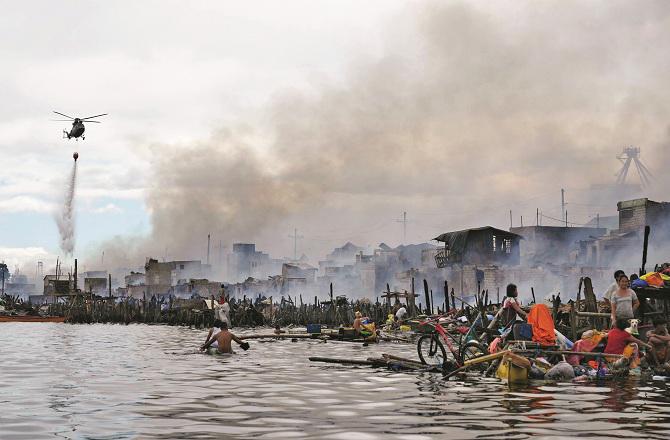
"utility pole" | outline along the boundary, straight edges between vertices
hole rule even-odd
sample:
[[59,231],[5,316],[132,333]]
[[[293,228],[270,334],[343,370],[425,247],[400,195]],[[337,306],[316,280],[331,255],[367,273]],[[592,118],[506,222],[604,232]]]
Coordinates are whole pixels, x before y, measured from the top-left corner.
[[599,228],[599,213],[597,213],[596,216],[596,228]]
[[207,239],[207,253],[206,264],[209,265],[210,263],[210,234],[208,234]]
[[536,226],[539,226],[539,208],[536,208]]
[[520,225],[523,229],[523,216],[520,216]]
[[565,200],[564,196],[565,190],[563,189],[561,189],[561,209],[562,217],[565,221],[566,219],[566,225],[567,227],[567,222],[565,206]]
[[405,244],[406,242],[407,219],[407,213],[405,212],[403,212],[403,218],[395,221],[403,224],[403,239],[402,244]]
[[300,235],[298,235],[297,230],[297,228],[294,228],[294,233],[293,235],[289,235],[289,237],[294,239],[294,261],[297,261],[297,240],[300,239],[304,238],[304,236]]
[[8,269],[7,265],[3,262],[4,263],[0,263],[0,269],[2,280],[2,293],[4,296],[5,292],[5,274]]
[[512,213],[512,210],[510,210],[510,230],[513,226]]

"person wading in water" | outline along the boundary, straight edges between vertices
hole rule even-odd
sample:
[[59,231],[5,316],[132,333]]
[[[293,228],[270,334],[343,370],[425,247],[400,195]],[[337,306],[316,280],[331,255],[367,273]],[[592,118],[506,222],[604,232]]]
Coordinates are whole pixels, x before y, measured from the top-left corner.
[[215,335],[206,343],[201,348],[202,352],[206,350],[216,341],[218,344],[217,352],[220,353],[227,354],[233,353],[231,342],[232,340],[239,344],[242,349],[246,350],[249,348],[249,344],[243,341],[229,331],[227,323],[221,321],[220,326],[221,331]]

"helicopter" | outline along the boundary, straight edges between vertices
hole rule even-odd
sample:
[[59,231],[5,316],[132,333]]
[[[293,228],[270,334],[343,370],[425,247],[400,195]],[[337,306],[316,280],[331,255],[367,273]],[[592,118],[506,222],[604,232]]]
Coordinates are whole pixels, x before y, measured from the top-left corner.
[[74,118],[65,114],[58,112],[54,111],[52,112],[70,119],[58,120],[53,121],[62,121],[72,122],[72,126],[71,131],[63,130],[63,138],[69,138],[67,139],[75,138],[76,141],[80,136],[83,140],[85,139],[84,134],[85,129],[84,122],[89,123],[100,123],[100,121],[94,121],[89,119],[91,119],[107,115],[106,113],[88,117],[84,118]]

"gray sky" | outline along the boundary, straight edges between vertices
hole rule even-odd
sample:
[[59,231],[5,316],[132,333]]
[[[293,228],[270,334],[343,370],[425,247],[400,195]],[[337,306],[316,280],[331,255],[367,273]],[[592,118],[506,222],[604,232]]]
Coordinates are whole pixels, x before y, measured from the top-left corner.
[[[59,254],[57,230],[52,213],[60,205],[74,150],[80,153],[77,189],[77,253],[93,269],[103,248],[109,261],[134,263],[151,254],[179,258],[203,258],[207,232],[228,247],[234,240],[253,240],[276,256],[293,254],[290,234],[296,226],[304,237],[300,248],[314,260],[349,239],[363,246],[401,242],[401,225],[395,220],[408,211],[408,242],[426,241],[443,231],[486,225],[509,227],[509,210],[533,224],[537,207],[549,216],[560,217],[560,187],[566,187],[570,220],[582,224],[594,216],[615,213],[613,202],[590,190],[591,184],[612,182],[619,165],[615,157],[626,144],[641,146],[644,160],[657,176],[657,186],[644,194],[661,200],[667,179],[662,171],[668,153],[670,6],[665,2],[495,2],[380,2],[310,1],[265,2],[157,2],[1,2],[0,49],[4,67],[0,72],[0,147],[4,153],[0,192],[1,226],[7,232],[0,244],[0,259],[29,266],[36,257],[51,261]],[[107,112],[102,124],[89,125],[84,143],[59,139],[64,123],[49,122],[51,110],[82,116]]]

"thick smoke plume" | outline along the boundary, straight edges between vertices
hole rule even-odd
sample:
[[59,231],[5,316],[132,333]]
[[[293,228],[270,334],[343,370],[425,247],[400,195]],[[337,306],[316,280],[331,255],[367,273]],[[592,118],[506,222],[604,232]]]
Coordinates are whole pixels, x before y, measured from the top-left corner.
[[63,205],[59,213],[56,214],[56,220],[60,236],[60,249],[67,255],[72,255],[74,250],[75,242],[75,228],[74,209],[77,169],[77,162],[75,160],[68,180],[64,196]]
[[[426,241],[444,231],[489,224],[506,228],[509,210],[535,220],[536,208],[560,218],[560,187],[567,187],[570,200],[571,217],[616,213],[616,199],[593,201],[587,192],[591,184],[613,182],[618,163],[614,157],[624,145],[639,145],[652,172],[661,168],[658,162],[666,153],[670,115],[669,59],[670,39],[670,5],[666,2],[516,2],[482,8],[488,3],[435,3],[411,9],[388,25],[383,55],[353,62],[345,76],[303,91],[283,92],[263,112],[263,125],[252,128],[244,121],[218,131],[196,145],[158,146],[147,204],[152,216],[153,232],[132,259],[139,264],[146,255],[162,255],[165,248],[176,258],[203,258],[208,232],[228,246],[232,241],[255,240],[267,251],[288,253],[290,242],[286,237],[293,224],[302,225],[306,235],[338,236],[338,231],[369,230],[359,244],[377,244],[399,228],[373,228],[378,221],[407,210],[417,223],[409,223],[416,241]],[[353,235],[341,231],[342,241],[314,244],[312,255],[317,257]],[[664,196],[652,191],[646,196]]]

